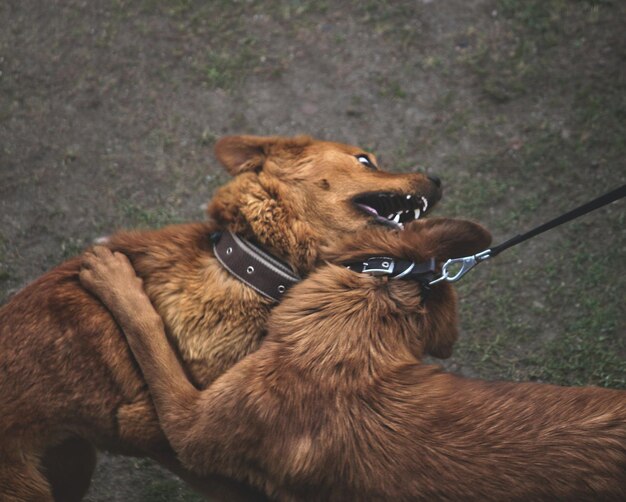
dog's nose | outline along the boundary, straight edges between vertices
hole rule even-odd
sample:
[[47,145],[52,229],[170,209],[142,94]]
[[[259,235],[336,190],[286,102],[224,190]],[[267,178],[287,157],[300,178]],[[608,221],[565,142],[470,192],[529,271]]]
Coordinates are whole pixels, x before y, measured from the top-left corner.
[[436,176],[429,175],[428,178],[431,182],[432,182],[439,188],[440,188],[442,183],[440,178]]

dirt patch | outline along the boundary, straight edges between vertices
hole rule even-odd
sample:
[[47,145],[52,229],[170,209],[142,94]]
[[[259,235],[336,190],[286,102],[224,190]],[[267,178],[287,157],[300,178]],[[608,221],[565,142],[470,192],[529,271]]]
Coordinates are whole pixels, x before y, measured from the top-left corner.
[[[447,189],[438,214],[470,216],[487,224],[500,241],[625,182],[626,80],[623,28],[626,21],[626,5],[618,0],[541,0],[407,1],[389,2],[227,1],[109,2],[7,0],[0,10],[0,300],[103,234],[122,227],[149,226],[204,218],[199,207],[226,178],[211,155],[214,138],[227,133],[304,134],[358,144],[374,150],[386,167],[401,170],[426,169],[441,176]],[[464,334],[450,367],[470,375],[626,387],[623,293],[625,281],[619,270],[625,245],[623,201],[515,249],[475,272],[460,285]],[[195,496],[177,480],[146,461],[103,456],[88,500],[193,500]]]

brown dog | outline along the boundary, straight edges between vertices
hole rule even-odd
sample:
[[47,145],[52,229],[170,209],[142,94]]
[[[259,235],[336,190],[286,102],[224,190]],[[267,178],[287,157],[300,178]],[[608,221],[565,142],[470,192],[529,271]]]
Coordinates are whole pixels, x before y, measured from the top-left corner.
[[[202,474],[216,472],[251,483],[279,500],[535,500],[626,500],[626,392],[596,388],[568,388],[538,384],[490,382],[461,378],[419,362],[426,348],[437,347],[446,352],[456,336],[456,300],[450,284],[437,284],[425,298],[418,282],[361,275],[331,263],[318,269],[293,289],[269,317],[268,334],[260,349],[235,365],[203,392],[191,386],[165,339],[160,318],[151,307],[124,256],[97,249],[87,260],[80,279],[103,299],[119,321],[149,385],[163,429],[185,465]],[[440,259],[478,252],[486,247],[491,239],[484,229],[467,221],[433,219],[415,222],[403,232],[367,231],[324,253],[329,262],[356,261],[372,256],[389,256],[419,261],[434,256]]]
[[[247,354],[255,350],[264,336],[266,320],[274,304],[229,274],[214,257],[209,235],[226,228],[258,243],[303,276],[317,263],[320,247],[372,225],[396,226],[414,218],[440,198],[439,180],[420,174],[391,174],[378,170],[374,156],[356,147],[301,137],[291,138],[227,137],[216,143],[216,156],[235,178],[217,192],[209,207],[210,222],[173,226],[158,231],[121,233],[110,238],[108,246],[129,256],[150,297],[165,322],[166,330],[193,383],[202,388]],[[103,306],[80,286],[78,279],[80,259],[72,259],[23,289],[0,309],[0,501],[47,500],[78,501],[88,487],[95,460],[94,447],[132,455],[148,455],[174,470],[178,470],[176,459],[159,426],[145,383],[117,326]]]

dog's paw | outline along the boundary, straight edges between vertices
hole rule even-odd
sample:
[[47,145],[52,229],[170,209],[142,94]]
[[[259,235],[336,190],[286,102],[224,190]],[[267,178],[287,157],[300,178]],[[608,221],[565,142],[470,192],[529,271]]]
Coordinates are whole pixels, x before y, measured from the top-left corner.
[[[145,295],[142,281],[136,274],[128,258],[121,253],[112,251],[105,246],[95,246],[83,254],[79,276],[82,285],[101,300],[110,310],[124,309],[126,305],[131,305],[136,296],[141,296]],[[133,310],[129,306],[127,310]]]

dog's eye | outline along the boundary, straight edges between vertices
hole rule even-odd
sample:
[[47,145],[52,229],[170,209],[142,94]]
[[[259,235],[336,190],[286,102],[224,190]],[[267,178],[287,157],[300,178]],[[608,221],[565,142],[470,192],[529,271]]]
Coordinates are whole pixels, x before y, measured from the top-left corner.
[[361,154],[356,156],[357,160],[361,163],[367,167],[372,170],[377,170],[377,168],[371,161],[367,155],[365,155]]

